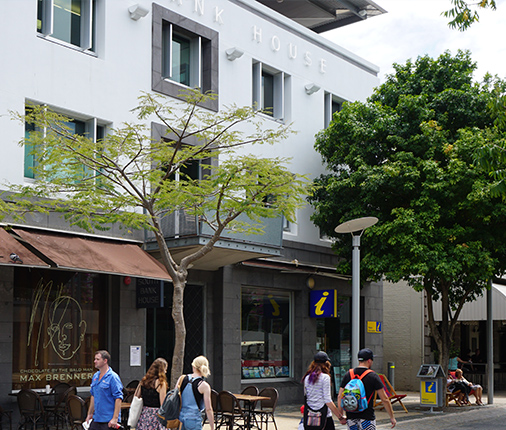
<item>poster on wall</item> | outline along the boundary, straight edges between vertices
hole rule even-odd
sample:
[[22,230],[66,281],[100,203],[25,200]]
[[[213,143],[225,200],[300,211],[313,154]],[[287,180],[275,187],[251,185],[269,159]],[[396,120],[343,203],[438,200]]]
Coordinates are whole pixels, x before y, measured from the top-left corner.
[[104,303],[102,277],[95,274],[42,270],[20,270],[15,273],[14,288],[14,313],[13,370],[12,389],[31,388],[42,388],[48,385],[53,386],[60,382],[64,382],[77,386],[89,385],[94,372],[93,357],[96,350],[100,349],[100,332],[106,329],[101,322],[101,309]]

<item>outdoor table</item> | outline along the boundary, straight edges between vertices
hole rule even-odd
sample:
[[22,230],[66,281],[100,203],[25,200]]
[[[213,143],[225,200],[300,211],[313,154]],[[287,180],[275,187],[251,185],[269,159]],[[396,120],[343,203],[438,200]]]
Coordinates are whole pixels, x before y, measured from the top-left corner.
[[254,413],[253,405],[258,401],[267,400],[271,399],[269,397],[256,395],[240,394],[234,394],[237,400],[244,402],[247,407],[246,412],[247,421],[246,424],[246,429],[249,430],[251,429],[251,419]]
[[126,429],[128,420],[129,411],[131,404],[130,402],[122,402],[121,405],[121,412],[122,410],[121,417],[121,422],[122,426]]

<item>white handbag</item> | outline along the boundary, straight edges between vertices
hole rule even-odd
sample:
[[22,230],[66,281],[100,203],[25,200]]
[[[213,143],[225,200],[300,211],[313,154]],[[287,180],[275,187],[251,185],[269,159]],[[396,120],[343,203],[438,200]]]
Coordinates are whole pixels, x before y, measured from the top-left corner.
[[[136,427],[142,411],[143,405],[143,401],[142,397],[138,397],[134,395],[132,400],[131,405],[129,410],[128,423],[127,423],[130,428],[134,428]],[[137,391],[136,389],[136,393],[137,395]]]

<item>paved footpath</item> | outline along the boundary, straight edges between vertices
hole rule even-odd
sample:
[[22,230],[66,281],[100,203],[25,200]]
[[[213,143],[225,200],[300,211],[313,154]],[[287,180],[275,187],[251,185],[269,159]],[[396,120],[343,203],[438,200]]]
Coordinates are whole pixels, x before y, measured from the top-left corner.
[[[436,430],[454,430],[481,429],[506,428],[506,392],[495,393],[493,405],[487,405],[487,395],[483,395],[484,406],[471,405],[471,406],[459,407],[453,404],[443,408],[435,408],[433,413],[428,407],[420,407],[420,394],[415,392],[409,392],[403,402],[408,410],[407,414],[398,403],[394,405],[394,413],[397,420],[396,430],[420,430],[425,429]],[[297,430],[301,416],[300,405],[281,405],[276,409],[275,418],[279,430]],[[391,428],[390,421],[387,413],[383,411],[376,411],[377,428],[382,430]],[[342,425],[335,419],[336,430],[345,429],[346,425]],[[274,430],[273,426],[268,427]]]

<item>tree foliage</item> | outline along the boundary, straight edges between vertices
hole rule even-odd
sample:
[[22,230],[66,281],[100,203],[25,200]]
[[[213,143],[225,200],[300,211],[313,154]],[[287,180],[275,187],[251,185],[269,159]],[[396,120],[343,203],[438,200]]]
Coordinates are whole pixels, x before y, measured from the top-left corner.
[[453,7],[450,9],[441,13],[446,17],[451,19],[448,24],[450,28],[459,30],[460,31],[465,31],[474,23],[479,21],[479,9],[484,9],[489,8],[496,11],[496,4],[495,0],[477,0],[476,2],[472,2],[465,0],[451,0]]
[[[55,113],[44,106],[31,106],[25,115],[17,115],[20,120],[33,125],[34,131],[19,143],[30,147],[35,161],[33,170],[36,181],[28,186],[11,186],[9,199],[2,202],[2,213],[19,214],[29,211],[59,212],[72,224],[88,230],[103,229],[114,223],[130,228],[151,230],[156,238],[164,265],[173,281],[174,291],[172,316],[174,321],[176,336],[172,365],[172,384],[182,372],[186,332],[183,315],[183,296],[189,267],[196,261],[211,251],[215,243],[225,231],[247,232],[253,234],[262,232],[262,219],[284,216],[293,221],[295,209],[303,204],[303,196],[306,192],[306,178],[288,171],[289,160],[285,158],[264,158],[246,154],[245,148],[249,145],[273,144],[291,134],[289,126],[266,127],[253,108],[230,106],[217,113],[198,108],[204,100],[215,97],[191,90],[183,94],[178,102],[146,93],[139,98],[139,105],[134,111],[138,119],[137,123],[128,123],[108,133],[103,140],[96,141],[90,137],[73,134],[67,124],[70,119]],[[181,209],[211,227],[213,235],[204,246],[176,262],[166,244],[161,225],[162,217]],[[202,170],[201,178],[193,178],[185,173],[191,163],[199,163]],[[162,137],[153,137],[151,122],[158,124],[167,131]]]
[[[475,151],[490,139],[498,139],[489,105],[492,90],[490,82],[474,83],[471,77],[475,67],[468,52],[459,52],[454,56],[447,52],[435,60],[426,56],[402,65],[394,65],[395,72],[374,93],[366,103],[346,103],[328,128],[317,136],[316,147],[332,172],[316,179],[310,200],[316,210],[313,219],[325,234],[336,237],[333,229],[341,223],[362,216],[375,216],[380,219],[377,225],[365,230],[363,240],[364,257],[361,265],[365,276],[397,282],[403,280],[418,291],[426,291],[429,326],[440,353],[441,363],[446,366],[452,333],[463,305],[480,295],[492,276],[501,274],[506,267],[506,230],[502,227],[506,219],[506,204],[489,194],[491,179],[473,163]],[[337,237],[335,249],[345,262],[339,270],[345,270],[349,267],[350,237]],[[443,320],[438,327],[434,321],[432,300],[441,300]]]

